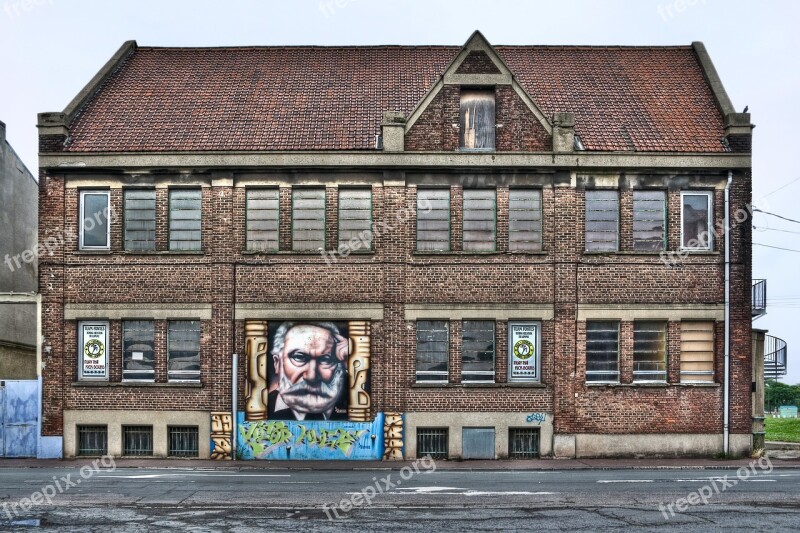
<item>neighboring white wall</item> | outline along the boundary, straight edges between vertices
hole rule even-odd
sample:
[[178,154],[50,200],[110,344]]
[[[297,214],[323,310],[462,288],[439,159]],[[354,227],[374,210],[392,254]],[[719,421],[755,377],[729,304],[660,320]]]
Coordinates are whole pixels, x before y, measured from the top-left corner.
[[75,457],[77,453],[77,425],[108,425],[108,454],[114,456],[122,456],[122,425],[153,425],[153,457],[167,457],[168,448],[167,433],[167,426],[198,426],[199,459],[207,459],[210,455],[210,412],[196,411],[146,411],[124,410],[65,410],[63,428],[64,457]]
[[[35,251],[38,238],[38,185],[33,176],[7,142],[5,125],[0,121],[0,293],[32,293],[37,291],[37,261],[23,262],[21,255],[24,251]],[[0,341],[17,345],[36,346],[36,304],[10,304],[0,303]],[[13,258],[19,253],[19,268]],[[6,260],[7,256],[11,262],[11,268]]]
[[415,458],[417,454],[416,439],[416,427],[448,427],[449,450],[448,454],[450,459],[459,459],[462,455],[462,430],[466,427],[495,427],[495,459],[506,459],[508,455],[508,438],[509,428],[540,428],[540,456],[549,456],[552,452],[552,438],[553,434],[552,413],[548,412],[543,413],[546,417],[544,422],[528,422],[527,418],[530,413],[490,412],[474,412],[470,413],[456,412],[423,412],[405,413],[404,441],[405,447],[404,454],[407,459]]

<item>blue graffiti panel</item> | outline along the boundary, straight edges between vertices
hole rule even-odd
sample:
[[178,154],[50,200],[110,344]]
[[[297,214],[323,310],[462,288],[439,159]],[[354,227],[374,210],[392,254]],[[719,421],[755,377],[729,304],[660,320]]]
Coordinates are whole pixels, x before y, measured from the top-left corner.
[[326,421],[303,421],[275,420],[246,422],[244,412],[238,412],[237,417],[237,458],[247,460],[257,459],[268,460],[310,459],[369,460],[380,460],[383,455],[383,437],[384,415],[380,412],[373,422]]

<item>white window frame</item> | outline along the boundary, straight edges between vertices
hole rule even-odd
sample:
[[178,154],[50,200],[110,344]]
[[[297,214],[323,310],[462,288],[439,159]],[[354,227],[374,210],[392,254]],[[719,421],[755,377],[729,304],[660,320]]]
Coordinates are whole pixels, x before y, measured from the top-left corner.
[[[79,250],[102,250],[107,251],[111,249],[110,237],[111,221],[111,210],[110,191],[106,190],[85,190],[80,191],[79,212]],[[107,209],[107,221],[106,246],[88,246],[84,244],[85,195],[101,195],[106,197]]]
[[[714,250],[714,202],[713,204],[714,194],[712,191],[697,191],[687,190],[681,192],[680,201],[680,249],[683,251],[696,251],[705,252]],[[704,247],[688,247],[684,246],[684,197],[687,196],[706,196],[707,202],[707,215],[708,237],[708,244]]]

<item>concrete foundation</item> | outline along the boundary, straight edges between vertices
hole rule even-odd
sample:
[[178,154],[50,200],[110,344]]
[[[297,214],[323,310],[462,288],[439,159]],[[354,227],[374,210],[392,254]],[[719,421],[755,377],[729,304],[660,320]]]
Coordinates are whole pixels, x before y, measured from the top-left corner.
[[547,412],[535,413],[545,419],[541,421],[532,418],[528,421],[531,413],[492,412],[486,413],[424,412],[405,413],[405,458],[412,459],[417,456],[417,427],[425,427],[448,428],[448,458],[453,459],[460,459],[462,455],[462,434],[463,428],[480,427],[493,427],[495,431],[495,459],[504,459],[508,457],[508,446],[509,428],[527,428],[538,427],[540,431],[539,456],[550,456],[552,452],[552,440],[553,434],[552,413]]
[[65,458],[75,457],[78,451],[77,432],[77,425],[106,425],[108,429],[108,454],[114,456],[123,456],[122,427],[128,425],[144,425],[153,427],[153,457],[160,457],[164,458],[168,456],[168,426],[198,426],[198,458],[207,459],[210,455],[210,413],[203,411],[161,411],[81,410],[64,410],[64,421],[63,449]]

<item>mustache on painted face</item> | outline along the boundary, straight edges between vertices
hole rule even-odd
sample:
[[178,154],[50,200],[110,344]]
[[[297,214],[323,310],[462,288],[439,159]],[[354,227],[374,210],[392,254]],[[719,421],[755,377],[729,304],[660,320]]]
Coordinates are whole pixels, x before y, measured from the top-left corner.
[[281,376],[279,389],[281,397],[288,407],[294,411],[306,413],[322,413],[328,411],[334,407],[340,396],[343,388],[344,378],[346,374],[342,365],[339,365],[329,383],[322,381],[310,383],[304,379],[292,384],[285,375]]

